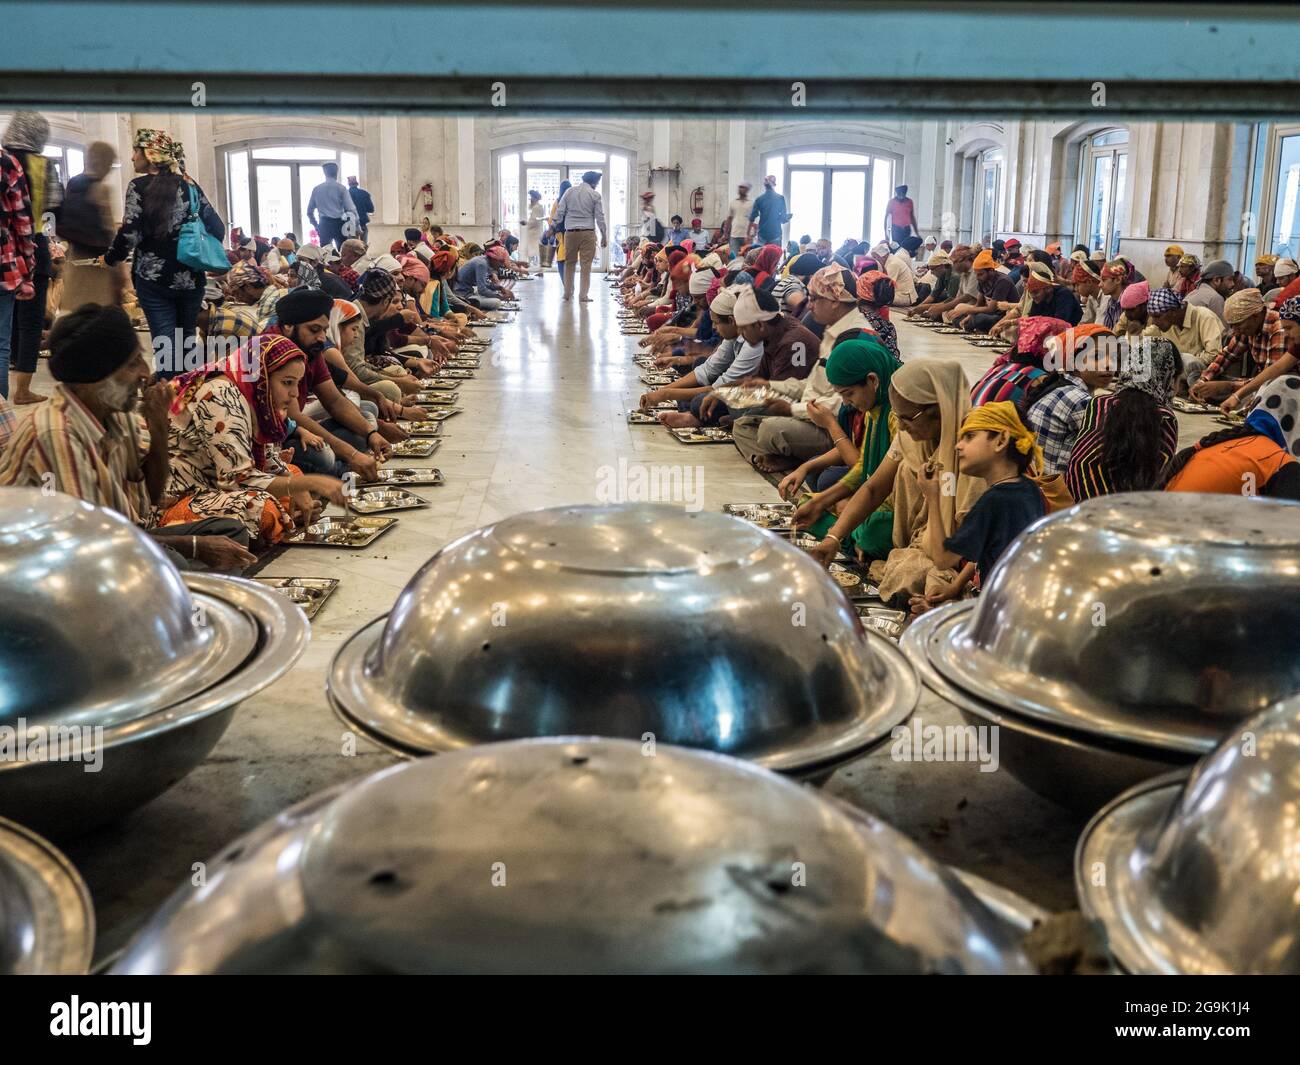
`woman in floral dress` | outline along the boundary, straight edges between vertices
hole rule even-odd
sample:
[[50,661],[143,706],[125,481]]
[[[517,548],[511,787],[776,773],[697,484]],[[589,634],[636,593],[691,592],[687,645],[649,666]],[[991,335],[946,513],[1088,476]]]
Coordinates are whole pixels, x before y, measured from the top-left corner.
[[235,518],[245,525],[254,544],[265,546],[279,541],[293,527],[293,513],[308,517],[315,509],[315,496],[344,505],[343,482],[329,476],[305,475],[283,461],[280,450],[289,428],[287,413],[306,368],[306,354],[286,336],[266,334],[253,338],[248,348],[234,353],[222,369],[197,371],[180,378],[170,413],[170,474],[166,498],[158,509],[157,524],[164,526],[218,516]]

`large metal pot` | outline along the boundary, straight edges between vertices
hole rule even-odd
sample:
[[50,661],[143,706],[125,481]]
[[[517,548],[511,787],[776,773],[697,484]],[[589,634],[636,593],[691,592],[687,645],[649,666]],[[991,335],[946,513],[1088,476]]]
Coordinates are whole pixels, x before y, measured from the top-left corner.
[[1066,808],[1089,815],[1124,790],[1144,780],[1191,764],[1194,757],[1185,753],[1113,741],[1087,733],[1057,728],[1008,712],[953,685],[932,665],[926,648],[948,616],[968,610],[968,604],[956,603],[933,610],[911,623],[900,643],[926,686],[954,706],[969,725],[998,728],[999,765],[1027,787]]
[[223,733],[237,704],[287,671],[309,640],[310,627],[298,606],[251,582],[208,575],[180,575],[152,540],[119,515],[60,494],[8,489],[0,536],[0,615],[6,638],[0,642],[0,667],[17,682],[6,686],[0,718],[0,813],[57,839],[68,838],[114,819],[164,791],[202,761]]
[[924,615],[906,631],[900,644],[927,686],[955,705],[969,721],[1000,726],[1001,759],[1010,773],[1053,801],[1087,813],[1139,781],[1196,761],[1243,718],[1300,687],[1300,659],[1287,649],[1286,632],[1300,621],[1300,508],[1298,504],[1183,493],[1137,493],[1103,497],[1052,515],[1027,529],[1004,555],[978,600],[954,603]]
[[1084,913],[1100,923],[1113,956],[1128,972],[1144,974],[1300,974],[1300,715],[1300,699],[1291,699],[1245,722],[1190,773],[1167,775],[1138,785],[1099,812],[1082,834],[1075,856],[1076,884]]
[[206,886],[179,890],[131,943],[113,968],[115,973],[640,972],[1029,972],[1016,931],[982,904],[956,876],[886,824],[751,764],[705,752],[661,746],[651,755],[631,740],[550,738],[484,745],[398,766],[308,800],[251,833],[209,862]]
[[470,534],[445,547],[410,580],[390,613],[361,629],[339,650],[329,676],[330,699],[346,719],[383,744],[414,754],[452,750],[469,745],[539,735],[604,735],[718,750],[787,772],[813,773],[869,749],[909,715],[920,693],[914,672],[891,642],[866,632],[835,582],[806,554],[782,539],[734,517],[653,505],[563,507],[521,514]]
[[1300,503],[1181,493],[1130,493],[1097,498],[1045,518],[1019,537],[997,566],[979,600],[938,623],[928,654],[935,668],[958,687],[994,705],[1054,727],[1197,756],[1209,752],[1237,722],[1300,690],[1300,656],[1293,653],[1291,634],[1300,629]]
[[0,819],[0,975],[81,975],[87,973],[93,953],[95,926],[93,907],[85,883],[66,857],[34,832],[10,821]]

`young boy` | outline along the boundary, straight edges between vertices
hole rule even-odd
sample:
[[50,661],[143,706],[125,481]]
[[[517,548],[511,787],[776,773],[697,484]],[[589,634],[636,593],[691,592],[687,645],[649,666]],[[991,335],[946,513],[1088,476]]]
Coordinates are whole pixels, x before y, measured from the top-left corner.
[[980,583],[986,581],[1006,548],[1025,528],[1046,514],[1046,499],[1030,475],[1042,470],[1043,457],[1033,432],[1025,426],[1012,402],[995,402],[971,409],[960,428],[955,450],[964,474],[984,479],[989,486],[954,533],[945,528],[940,501],[945,478],[943,470],[925,470],[920,479],[928,510],[925,550],[939,568],[960,568],[958,578],[947,590],[928,596],[913,596],[912,611],[917,614],[959,596],[974,577]]

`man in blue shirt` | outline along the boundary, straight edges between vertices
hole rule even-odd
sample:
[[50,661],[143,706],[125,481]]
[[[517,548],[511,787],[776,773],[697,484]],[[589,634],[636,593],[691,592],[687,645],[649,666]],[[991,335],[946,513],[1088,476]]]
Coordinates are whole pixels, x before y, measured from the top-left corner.
[[339,248],[346,238],[355,235],[357,210],[347,188],[338,181],[338,165],[332,161],[321,165],[326,179],[312,190],[306,210],[308,218],[316,229],[322,245],[332,243]]
[[673,215],[671,218],[671,228],[667,231],[666,238],[667,243],[672,244],[680,244],[683,240],[688,239],[689,231],[684,227],[681,215]]
[[348,193],[356,209],[358,217],[358,232],[356,236],[363,241],[368,240],[368,221],[375,211],[375,206],[372,198],[368,191],[359,186],[357,176],[348,176]]
[[754,222],[757,221],[757,234],[759,242],[765,244],[780,243],[783,227],[789,216],[785,197],[775,191],[776,177],[769,175],[764,179],[765,191],[755,202],[750,215],[752,232]]

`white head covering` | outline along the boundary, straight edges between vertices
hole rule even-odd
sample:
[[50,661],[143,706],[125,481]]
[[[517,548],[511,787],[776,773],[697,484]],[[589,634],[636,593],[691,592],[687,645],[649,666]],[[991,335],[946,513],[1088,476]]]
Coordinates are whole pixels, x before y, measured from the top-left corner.
[[693,296],[706,294],[716,276],[711,269],[698,268],[691,274],[688,284],[688,293]]
[[778,316],[779,311],[765,310],[760,306],[754,289],[746,285],[737,297],[733,314],[738,325],[743,326],[774,319]]
[[749,291],[749,286],[743,285],[731,285],[721,289],[710,304],[711,313],[729,317],[734,314],[738,296],[743,292]]

